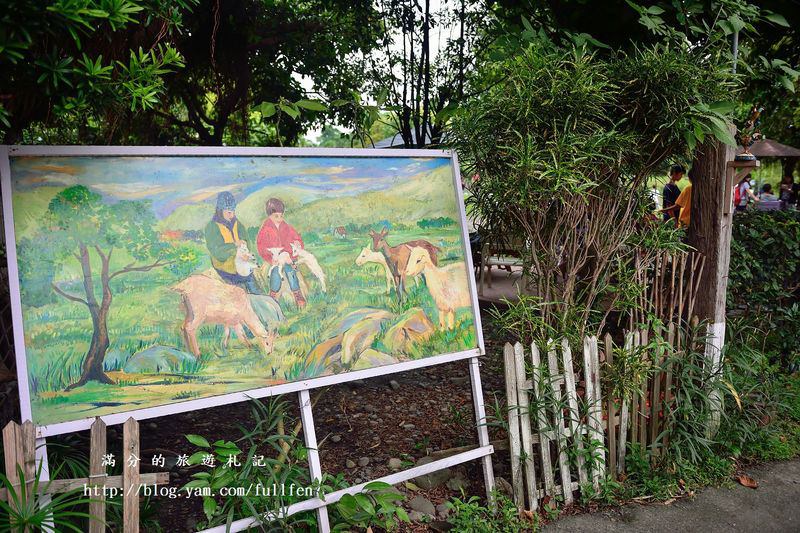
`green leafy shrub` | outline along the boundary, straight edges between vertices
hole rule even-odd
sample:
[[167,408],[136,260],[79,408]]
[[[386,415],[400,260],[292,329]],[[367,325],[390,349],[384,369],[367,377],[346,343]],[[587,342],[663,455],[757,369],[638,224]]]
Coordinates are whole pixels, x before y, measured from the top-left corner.
[[363,492],[356,494],[343,496],[336,504],[335,508],[342,521],[336,524],[333,529],[337,531],[349,531],[351,527],[367,528],[376,526],[388,531],[395,529],[400,521],[409,522],[409,518],[406,512],[399,504],[404,496],[387,483],[375,481],[365,485]]
[[[78,509],[89,503],[90,499],[83,497],[81,489],[76,489],[68,492],[52,495],[46,503],[39,493],[49,482],[41,480],[42,464],[35,472],[34,480],[26,480],[25,474],[21,467],[17,464],[17,476],[21,482],[19,486],[13,486],[5,474],[0,474],[0,485],[7,491],[8,501],[0,500],[0,528],[4,531],[73,531],[79,533],[83,530],[75,524],[91,518],[89,514]],[[32,481],[30,485],[25,481]]]
[[[620,270],[629,270],[637,260],[646,266],[659,250],[644,244],[662,243],[674,248],[677,241],[661,230],[662,224],[646,223],[644,217],[652,205],[646,190],[646,179],[669,161],[686,155],[687,141],[683,134],[730,137],[725,124],[728,107],[715,104],[729,97],[729,74],[700,66],[691,52],[677,48],[647,47],[605,56],[580,47],[561,47],[543,39],[487,68],[486,84],[453,119],[448,139],[459,152],[466,175],[480,175],[470,183],[466,206],[487,238],[514,245],[522,254],[530,291],[543,299],[538,311],[546,323],[559,331],[602,331],[606,318],[631,296],[618,288]],[[651,238],[644,234],[659,232]]]
[[492,493],[496,504],[496,509],[481,505],[480,500],[476,495],[467,499],[453,498],[446,504],[452,510],[452,514],[448,521],[452,527],[451,531],[458,533],[482,533],[492,531],[510,533],[538,531],[538,515],[522,516],[512,500],[499,492]]
[[744,320],[730,320],[729,325],[729,341],[726,346],[722,369],[727,391],[724,414],[717,440],[723,454],[747,459],[766,460],[787,459],[800,454],[800,376],[787,374],[781,363],[772,359],[758,347],[764,335],[759,330],[743,324]]
[[763,351],[780,353],[785,359],[794,358],[800,349],[796,332],[800,326],[800,244],[800,213],[793,211],[748,211],[734,217],[728,290],[728,307],[732,314],[744,314],[752,325],[766,332],[761,345]]
[[[291,426],[295,422],[288,416],[286,403],[278,398],[265,402],[253,399],[251,407],[255,425],[251,428],[240,427],[242,435],[236,442],[221,440],[211,443],[201,435],[185,435],[188,441],[200,449],[189,457],[189,465],[199,466],[202,470],[194,473],[182,490],[193,491],[202,496],[206,521],[201,524],[204,528],[218,526],[244,517],[261,517],[271,511],[276,513],[287,506],[307,498],[304,491],[313,485],[305,463],[307,454],[305,447],[293,432],[281,432],[278,427]],[[315,521],[313,513],[302,513],[284,518],[278,516],[272,525],[287,531],[310,525]],[[218,493],[222,487],[235,490],[244,488],[245,492],[226,497],[216,497],[208,494]],[[266,488],[285,487],[277,494],[267,493]],[[261,491],[247,489],[258,485],[266,489]]]

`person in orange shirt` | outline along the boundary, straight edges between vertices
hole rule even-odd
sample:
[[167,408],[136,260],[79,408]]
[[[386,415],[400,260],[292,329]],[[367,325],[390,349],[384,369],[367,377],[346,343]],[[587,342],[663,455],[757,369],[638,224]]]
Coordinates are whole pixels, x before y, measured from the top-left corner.
[[673,217],[675,211],[680,210],[678,216],[676,217],[678,221],[678,227],[688,228],[691,218],[691,209],[692,183],[695,173],[693,166],[689,171],[687,176],[690,182],[681,192],[673,205],[660,210],[660,212],[673,212]]

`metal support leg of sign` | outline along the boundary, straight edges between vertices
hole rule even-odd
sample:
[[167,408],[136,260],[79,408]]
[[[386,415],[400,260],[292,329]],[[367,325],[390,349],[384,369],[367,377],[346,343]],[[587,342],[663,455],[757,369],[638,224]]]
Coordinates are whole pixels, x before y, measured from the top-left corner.
[[[299,399],[302,427],[312,481],[320,483],[323,476],[320,463],[318,445],[315,432],[315,428],[313,419],[312,406],[308,390],[301,390],[298,394]],[[322,533],[328,533],[330,530],[328,515],[326,506],[321,506],[316,509],[319,531]]]
[[[418,477],[478,459],[482,461],[484,480],[487,497],[492,504],[492,495],[495,485],[491,455],[494,450],[489,440],[479,368],[479,356],[469,358],[470,380],[478,434],[478,446],[473,449],[394,473],[372,480],[326,494],[324,501],[318,497],[298,502],[278,511],[268,512],[262,517],[241,519],[233,522],[228,526],[224,525],[204,530],[200,533],[222,533],[243,531],[269,520],[285,517],[302,512],[317,511],[319,531],[327,533],[330,529],[326,506],[336,503],[346,494],[354,495],[363,492],[366,485],[374,481],[378,481],[393,485]],[[305,443],[308,450],[309,470],[313,479],[321,479],[322,475],[309,391],[299,390],[300,409]]]

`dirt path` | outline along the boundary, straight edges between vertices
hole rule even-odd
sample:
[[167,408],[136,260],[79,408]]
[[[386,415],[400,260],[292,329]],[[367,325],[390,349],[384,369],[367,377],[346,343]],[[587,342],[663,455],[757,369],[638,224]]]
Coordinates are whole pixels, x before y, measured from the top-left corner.
[[621,508],[595,513],[568,516],[547,526],[543,531],[550,532],[677,532],[701,531],[706,533],[736,531],[751,532],[791,532],[800,530],[800,458],[791,461],[779,462],[747,469],[747,474],[759,482],[759,487],[755,490],[739,486],[704,489],[693,500],[682,500],[669,505],[658,504],[646,505],[627,505]]

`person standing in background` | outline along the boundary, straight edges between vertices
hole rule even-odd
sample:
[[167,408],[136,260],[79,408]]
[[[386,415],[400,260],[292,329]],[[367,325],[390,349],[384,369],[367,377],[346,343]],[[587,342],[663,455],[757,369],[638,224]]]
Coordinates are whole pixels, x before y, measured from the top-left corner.
[[744,212],[750,202],[758,202],[759,200],[753,192],[751,181],[751,175],[748,174],[738,183],[734,192],[734,200],[736,212]]
[[669,213],[674,217],[679,228],[688,228],[691,218],[691,206],[692,182],[695,176],[695,170],[693,166],[688,173],[688,178],[690,182],[682,191],[671,206],[662,208],[659,212]]
[[779,199],[781,202],[781,209],[787,209],[789,206],[797,203],[797,186],[794,182],[793,177],[791,173],[785,173],[780,184],[779,193]]
[[669,182],[664,186],[662,194],[663,202],[663,207],[662,209],[664,221],[667,222],[674,218],[677,220],[679,213],[676,209],[668,210],[670,207],[674,206],[677,199],[681,195],[681,190],[677,184],[682,179],[686,169],[681,164],[675,164],[670,169]]

